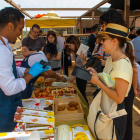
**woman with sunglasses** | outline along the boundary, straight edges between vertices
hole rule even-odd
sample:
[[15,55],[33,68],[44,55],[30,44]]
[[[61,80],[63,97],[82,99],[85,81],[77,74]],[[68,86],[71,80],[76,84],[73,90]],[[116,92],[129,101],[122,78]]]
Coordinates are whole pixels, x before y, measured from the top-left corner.
[[[115,82],[115,88],[113,89],[110,88],[101,82],[96,72],[93,68],[89,68],[86,70],[89,70],[92,75],[91,82],[91,83],[95,84],[101,88],[101,90],[96,96],[91,104],[89,111],[88,120],[88,124],[91,130],[95,137],[102,140],[105,139],[113,139],[122,140],[124,137],[125,132],[126,128],[126,118],[125,111],[122,109],[125,109],[125,105],[124,101],[125,97],[127,97],[131,87],[132,82],[133,70],[132,66],[135,66],[134,61],[135,59],[133,54],[133,50],[131,44],[126,41],[131,40],[127,38],[127,33],[128,29],[125,27],[117,24],[111,23],[109,23],[106,28],[105,32],[101,32],[99,33],[103,34],[103,38],[102,42],[104,47],[105,52],[110,54],[111,55],[107,60],[103,72],[110,75],[111,79]],[[118,117],[118,116],[113,119],[111,119],[110,114],[121,110],[124,114],[122,116]],[[127,46],[124,54],[123,49],[126,42]]]
[[[133,106],[134,96],[139,96],[139,93],[137,87],[138,76],[138,72],[136,67],[133,67],[133,72],[132,85],[128,95],[125,99],[125,107],[127,114],[127,126],[125,136],[123,140],[132,140],[133,135],[132,124],[132,120]],[[101,30],[104,31],[105,31],[108,23],[114,23],[125,26],[125,22],[123,17],[121,13],[115,10],[110,10],[108,11],[103,13],[100,17],[99,22],[101,26]],[[129,41],[129,44],[130,42],[132,46],[134,49],[132,41]],[[105,65],[105,61],[103,60],[101,60],[103,65],[104,63]],[[123,52],[125,52],[125,46],[123,49]]]
[[[83,58],[82,60],[80,56],[76,54],[81,44],[81,42],[78,37],[77,37],[73,35],[72,35],[68,37],[66,41],[67,49],[67,54],[71,54],[72,53],[74,55],[75,59],[75,65],[82,68],[86,62],[85,60],[84,62]],[[88,104],[88,101],[86,97],[85,90],[86,92],[86,83],[88,82],[79,78],[77,78],[73,76],[71,76],[70,81],[73,82],[76,78],[76,83],[79,90],[87,102]]]

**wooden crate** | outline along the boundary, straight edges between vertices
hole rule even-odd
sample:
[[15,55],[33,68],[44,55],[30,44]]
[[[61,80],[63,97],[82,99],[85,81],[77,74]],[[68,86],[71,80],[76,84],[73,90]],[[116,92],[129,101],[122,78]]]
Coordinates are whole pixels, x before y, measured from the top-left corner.
[[[58,99],[60,98],[55,98],[54,101],[54,105],[53,103],[54,107],[53,106],[54,110],[55,120],[57,122],[64,121],[68,121],[79,120],[83,120],[84,118],[84,114],[82,108],[82,107],[78,98],[79,97],[73,97],[71,98],[62,98]],[[73,111],[71,111],[67,110],[68,104],[71,102],[77,102],[79,106],[77,110]],[[58,111],[58,105],[63,105],[61,104],[65,105],[65,110],[61,111]]]

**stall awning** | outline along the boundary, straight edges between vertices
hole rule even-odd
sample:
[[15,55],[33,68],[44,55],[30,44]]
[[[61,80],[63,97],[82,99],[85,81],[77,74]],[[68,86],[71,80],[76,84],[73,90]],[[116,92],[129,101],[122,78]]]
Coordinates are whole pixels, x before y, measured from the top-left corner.
[[32,20],[27,19],[26,22],[26,27],[30,27],[30,28],[34,25],[32,24],[37,24],[41,27],[39,28],[48,28],[63,27],[67,27],[76,26],[76,20],[74,19],[49,19],[45,20],[47,19],[43,20],[35,19],[30,19]]

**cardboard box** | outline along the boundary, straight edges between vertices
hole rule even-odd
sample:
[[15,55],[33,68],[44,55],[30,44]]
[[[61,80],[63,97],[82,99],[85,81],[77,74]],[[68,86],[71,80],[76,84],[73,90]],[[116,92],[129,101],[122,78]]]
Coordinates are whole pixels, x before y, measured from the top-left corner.
[[89,129],[87,125],[83,125],[82,127],[78,126],[74,128],[72,128],[73,135],[73,139],[75,139],[75,134],[79,132],[84,132],[87,136],[89,140],[91,140]]
[[[32,99],[33,98],[29,99],[23,99],[22,102],[24,108],[32,109],[39,110],[44,110],[44,108],[50,106],[48,105],[53,104],[53,101],[44,99],[45,98],[37,99],[38,98]],[[49,101],[50,104],[48,104]]]
[[23,115],[15,114],[14,119],[15,122],[21,122],[28,123],[41,124],[46,125],[50,125],[54,126],[55,122],[55,118],[53,117],[48,117],[50,118],[43,117],[31,116]]
[[[54,99],[54,108],[53,106],[54,110],[55,120],[56,122],[63,121],[68,121],[79,120],[83,120],[84,118],[84,114],[79,100],[78,97],[75,97],[71,98],[60,98],[60,99],[58,98]],[[71,111],[67,110],[68,104],[71,102],[77,102],[79,107],[78,108],[77,110],[73,111]],[[65,110],[61,111],[58,111],[58,105],[63,105],[65,106]]]
[[3,133],[0,133],[0,140],[10,140],[8,139],[13,140],[20,140],[18,139],[23,140],[40,140],[39,134],[35,132],[27,131],[25,132],[11,132],[7,133],[9,132],[5,133],[7,132]]
[[17,108],[17,112],[14,114],[27,115],[37,116],[50,117],[50,116],[54,117],[54,111],[40,111],[27,109],[21,108]]

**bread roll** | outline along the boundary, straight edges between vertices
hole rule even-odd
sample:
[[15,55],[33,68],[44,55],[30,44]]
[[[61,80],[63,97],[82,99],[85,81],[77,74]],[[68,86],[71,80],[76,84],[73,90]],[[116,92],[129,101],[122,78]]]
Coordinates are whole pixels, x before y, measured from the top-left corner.
[[58,131],[57,140],[70,140],[69,130],[69,126],[67,125],[60,125],[59,127],[58,125],[58,129],[57,133]]

